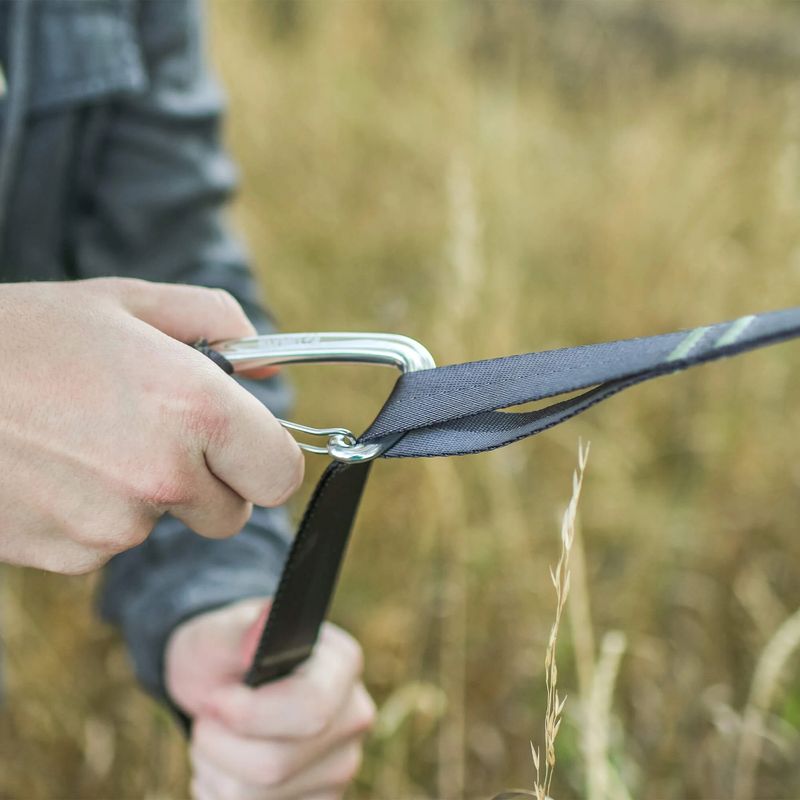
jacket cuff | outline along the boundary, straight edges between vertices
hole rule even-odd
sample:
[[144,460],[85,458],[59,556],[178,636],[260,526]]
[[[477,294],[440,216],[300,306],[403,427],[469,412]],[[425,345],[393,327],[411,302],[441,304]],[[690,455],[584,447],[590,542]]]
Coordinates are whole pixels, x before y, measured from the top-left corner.
[[283,509],[269,509],[256,507],[247,529],[229,540],[205,539],[190,531],[175,518],[163,518],[145,543],[114,558],[107,567],[99,599],[100,613],[105,620],[119,626],[127,643],[136,674],[143,687],[157,699],[172,706],[165,687],[164,654],[169,637],[178,625],[192,617],[246,598],[273,596],[288,551],[290,536],[288,518]]

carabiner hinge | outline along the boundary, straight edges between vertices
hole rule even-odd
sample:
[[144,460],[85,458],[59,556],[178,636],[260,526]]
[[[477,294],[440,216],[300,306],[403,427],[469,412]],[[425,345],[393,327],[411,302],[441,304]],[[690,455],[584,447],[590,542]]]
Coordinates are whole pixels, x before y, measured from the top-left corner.
[[[434,359],[422,344],[408,337],[383,333],[298,333],[294,334],[276,334],[215,343],[212,347],[232,365],[234,372],[241,372],[259,367],[303,363],[367,363],[394,367],[405,373],[436,367]],[[278,420],[286,429],[312,436],[328,436],[326,447],[301,442],[297,444],[305,451],[318,454],[327,454],[337,461],[352,463],[371,460],[383,454],[396,442],[397,436],[379,442],[359,443],[356,436],[347,428],[315,428],[284,420]]]

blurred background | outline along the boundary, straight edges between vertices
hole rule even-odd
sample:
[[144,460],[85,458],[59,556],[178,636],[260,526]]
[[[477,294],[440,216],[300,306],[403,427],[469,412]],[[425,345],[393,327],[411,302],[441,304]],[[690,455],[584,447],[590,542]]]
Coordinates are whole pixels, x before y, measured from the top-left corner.
[[[229,97],[228,142],[243,175],[234,221],[248,241],[268,300],[285,330],[386,330],[414,336],[443,363],[662,332],[800,303],[800,8],[793,2],[562,0],[220,0],[209,5],[209,47]],[[788,344],[637,387],[550,432],[498,452],[466,458],[382,463],[374,470],[332,616],[359,637],[367,653],[367,681],[382,711],[351,799],[480,798],[534,781],[529,742],[544,744],[544,654],[556,604],[547,569],[559,556],[559,517],[569,498],[579,436],[592,445],[580,508],[581,537],[573,554],[572,599],[558,644],[559,688],[568,695],[552,795],[561,798],[800,798],[800,492],[800,348]],[[93,581],[6,569],[2,586],[8,696],[0,716],[0,798],[184,798],[187,772],[181,739],[168,717],[137,690],[117,636],[92,616]],[[296,367],[297,420],[316,425],[364,426],[380,405],[394,376],[367,368]],[[298,513],[323,460],[312,455]]]

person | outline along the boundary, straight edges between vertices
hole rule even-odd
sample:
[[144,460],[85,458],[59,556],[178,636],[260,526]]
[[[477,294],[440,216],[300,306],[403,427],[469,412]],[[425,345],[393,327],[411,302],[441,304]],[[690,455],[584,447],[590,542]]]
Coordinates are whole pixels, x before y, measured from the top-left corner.
[[199,800],[226,798],[337,798],[358,770],[362,740],[374,717],[374,707],[361,681],[362,656],[355,639],[328,624],[311,659],[291,676],[256,690],[240,682],[288,547],[288,521],[281,505],[303,477],[299,450],[272,415],[285,413],[289,393],[279,377],[236,382],[187,344],[200,337],[216,340],[272,331],[271,320],[259,305],[245,255],[223,220],[223,207],[234,186],[234,172],[219,143],[221,97],[206,68],[201,47],[200,13],[195,0],[94,0],[90,2],[0,0],[0,59],[5,75],[0,111],[0,329],[4,344],[4,378],[0,388],[0,561],[68,573],[86,572],[107,562],[100,604],[103,617],[120,626],[142,686],[191,720],[192,794]]

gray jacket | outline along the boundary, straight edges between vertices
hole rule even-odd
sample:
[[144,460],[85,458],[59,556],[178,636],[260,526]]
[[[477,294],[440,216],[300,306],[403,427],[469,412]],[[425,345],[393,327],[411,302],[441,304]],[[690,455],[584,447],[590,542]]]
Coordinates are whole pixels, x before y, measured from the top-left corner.
[[[5,281],[56,280],[113,275],[223,287],[236,296],[258,328],[269,331],[271,324],[260,307],[244,253],[226,227],[220,212],[234,185],[234,172],[219,143],[221,96],[204,65],[197,6],[190,0],[0,0],[0,57],[8,88],[0,100],[0,278]],[[163,648],[172,629],[184,619],[241,598],[271,594],[288,545],[287,517],[282,510],[256,509],[246,530],[227,542],[202,539],[173,518],[164,518],[146,543],[113,559],[107,569],[100,602],[103,615],[121,627],[141,682],[154,694],[163,696]],[[288,397],[283,383],[274,379],[247,386],[275,413],[285,413]]]

